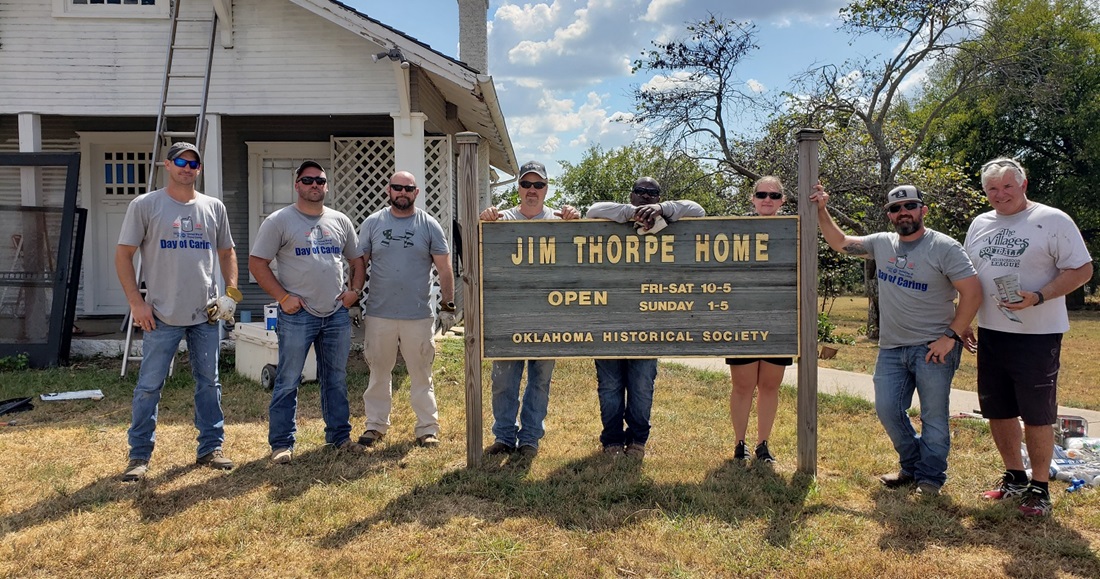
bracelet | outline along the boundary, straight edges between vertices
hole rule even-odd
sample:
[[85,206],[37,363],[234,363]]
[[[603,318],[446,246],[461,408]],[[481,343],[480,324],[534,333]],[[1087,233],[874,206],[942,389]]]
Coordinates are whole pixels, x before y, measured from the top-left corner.
[[280,304],[280,305],[291,295],[288,293],[286,293],[283,297],[278,300],[278,304]]
[[1041,291],[1037,291],[1034,293],[1038,296],[1038,300],[1036,304],[1036,305],[1040,305],[1044,303],[1045,301],[1045,297]]

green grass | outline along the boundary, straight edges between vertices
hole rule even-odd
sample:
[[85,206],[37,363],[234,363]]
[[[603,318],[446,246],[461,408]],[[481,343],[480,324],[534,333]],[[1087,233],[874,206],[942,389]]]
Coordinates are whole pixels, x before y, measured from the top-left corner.
[[[880,487],[876,475],[896,469],[896,459],[869,403],[846,395],[819,398],[818,477],[796,473],[795,390],[782,390],[780,416],[770,445],[780,460],[774,468],[733,464],[728,409],[729,376],[666,363],[660,370],[653,416],[653,429],[646,461],[608,460],[598,451],[599,415],[591,360],[562,360],[555,371],[546,436],[535,461],[490,460],[477,469],[465,467],[464,382],[460,341],[445,341],[435,370],[443,443],[432,451],[414,446],[406,378],[397,385],[392,429],[380,446],[359,457],[344,458],[325,448],[316,385],[304,385],[300,398],[298,455],[290,467],[268,464],[266,394],[258,385],[227,371],[223,376],[227,431],[226,452],[239,466],[227,473],[195,468],[190,385],[184,362],[166,387],[150,479],[138,485],[115,480],[125,463],[132,376],[119,380],[117,360],[63,369],[0,374],[0,398],[58,390],[101,388],[105,400],[37,404],[32,412],[5,416],[0,448],[0,575],[18,577],[541,577],[815,577],[1100,576],[1100,499],[1095,491],[1065,495],[1063,483],[1054,483],[1055,513],[1048,521],[1022,521],[1009,506],[983,503],[976,496],[999,475],[999,461],[984,423],[956,422],[947,495],[930,500]],[[367,380],[360,361],[350,374],[354,430],[362,431],[361,395]],[[491,417],[486,387],[483,414],[486,441]]]
[[[1100,310],[1070,311],[1070,330],[1063,338],[1058,389],[1059,404],[1070,407],[1100,410],[1100,389],[1096,388],[1096,377],[1100,375]],[[838,332],[856,337],[856,345],[840,345],[838,355],[831,360],[819,360],[819,366],[872,374],[878,352],[877,341],[868,340],[865,335],[867,302],[865,297],[846,296],[838,298],[832,306],[829,315],[831,321],[836,324]],[[964,353],[960,366],[953,381],[953,388],[972,391],[976,391],[977,363],[974,354]]]

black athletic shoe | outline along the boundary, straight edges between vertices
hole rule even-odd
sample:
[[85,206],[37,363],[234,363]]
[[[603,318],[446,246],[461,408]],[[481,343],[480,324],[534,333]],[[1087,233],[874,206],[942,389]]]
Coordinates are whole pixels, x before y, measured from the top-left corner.
[[747,448],[745,442],[742,440],[737,443],[735,449],[734,456],[734,460],[741,461],[747,461],[749,457],[748,458]]
[[766,440],[760,442],[755,449],[756,460],[768,463],[775,463],[776,461],[772,454],[770,452]]

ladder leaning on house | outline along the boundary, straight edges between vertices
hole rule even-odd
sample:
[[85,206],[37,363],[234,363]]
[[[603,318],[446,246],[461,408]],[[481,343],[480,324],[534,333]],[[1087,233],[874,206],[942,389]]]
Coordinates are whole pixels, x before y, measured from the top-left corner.
[[[182,0],[176,0],[172,4],[168,42],[155,136],[146,183],[147,192],[157,187],[160,166],[161,148],[176,139],[189,141],[196,145],[200,152],[204,151],[206,123],[205,119],[217,25],[217,16],[211,4],[209,17],[180,16]],[[126,376],[128,366],[130,361],[140,361],[143,357],[132,353],[134,334],[132,312],[128,312],[123,323],[126,335],[121,372],[122,377]],[[179,41],[180,24],[201,27],[205,24],[209,30],[206,44]],[[196,120],[193,130],[169,130],[168,121],[170,116],[193,116]],[[200,57],[204,57],[202,72],[194,72],[186,67]],[[136,268],[136,275],[139,289],[142,283],[142,266],[139,253]],[[184,66],[179,66],[177,51],[182,55],[191,53],[195,58],[183,58]],[[197,80],[201,82],[201,88],[190,92]],[[199,36],[200,32],[186,36]],[[143,296],[147,290],[141,289]],[[174,357],[170,372],[174,367]]]

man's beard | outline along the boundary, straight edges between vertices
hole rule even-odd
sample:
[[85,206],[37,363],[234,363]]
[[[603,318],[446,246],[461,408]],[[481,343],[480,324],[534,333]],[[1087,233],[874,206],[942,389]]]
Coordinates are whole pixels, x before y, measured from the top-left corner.
[[391,205],[401,210],[406,210],[413,206],[413,201],[406,197],[391,198]]
[[913,219],[902,222],[900,221],[895,223],[895,227],[899,235],[906,236],[910,235],[920,230],[923,225],[922,219]]

